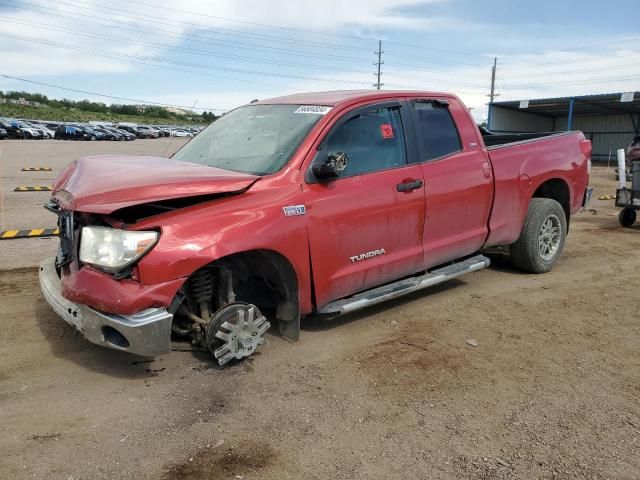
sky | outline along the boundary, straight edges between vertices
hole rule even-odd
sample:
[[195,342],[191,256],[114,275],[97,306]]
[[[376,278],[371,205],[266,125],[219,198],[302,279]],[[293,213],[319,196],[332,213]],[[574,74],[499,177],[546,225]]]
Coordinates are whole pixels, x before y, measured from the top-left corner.
[[[110,103],[133,103],[94,94],[223,112],[250,101],[299,92],[373,88],[377,45],[382,40],[382,88],[389,90],[407,89],[454,92],[464,100],[478,121],[485,120],[493,59],[497,57],[496,100],[513,100],[640,90],[640,30],[637,18],[637,1],[584,1],[434,0],[271,0],[267,2],[256,0],[125,0],[0,0],[0,90],[23,90],[55,98],[88,99]],[[9,78],[2,75],[38,82],[30,83]]]

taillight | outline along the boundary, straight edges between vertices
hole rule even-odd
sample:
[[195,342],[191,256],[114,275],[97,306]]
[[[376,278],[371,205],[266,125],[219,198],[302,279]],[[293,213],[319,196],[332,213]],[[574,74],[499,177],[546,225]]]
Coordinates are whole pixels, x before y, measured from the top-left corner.
[[580,141],[580,149],[587,159],[590,159],[592,151],[592,145],[591,141],[587,139],[584,139]]

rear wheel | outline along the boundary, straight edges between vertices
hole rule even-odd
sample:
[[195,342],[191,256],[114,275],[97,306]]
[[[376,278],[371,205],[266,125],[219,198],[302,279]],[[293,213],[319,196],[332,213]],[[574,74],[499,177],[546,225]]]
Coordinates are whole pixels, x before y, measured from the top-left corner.
[[631,227],[635,223],[637,215],[635,209],[629,207],[625,207],[620,211],[619,216],[619,223],[624,227]]
[[567,223],[565,213],[561,205],[555,200],[543,198],[533,198],[529,205],[528,211],[521,234],[518,240],[509,247],[512,260],[517,268],[534,273],[544,273],[550,271],[554,264],[560,256],[564,247],[567,229]]

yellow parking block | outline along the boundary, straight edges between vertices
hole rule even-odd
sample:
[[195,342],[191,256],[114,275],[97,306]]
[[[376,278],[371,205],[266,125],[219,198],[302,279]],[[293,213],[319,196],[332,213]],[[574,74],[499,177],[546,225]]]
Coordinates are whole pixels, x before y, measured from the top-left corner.
[[16,192],[23,192],[42,191],[52,191],[52,186],[40,186],[36,185],[38,186],[18,186],[13,190]]
[[51,167],[25,167],[20,170],[22,171],[52,171]]
[[26,238],[47,237],[56,236],[59,234],[59,230],[56,228],[42,228],[38,229],[12,230],[0,231],[0,240],[4,240]]

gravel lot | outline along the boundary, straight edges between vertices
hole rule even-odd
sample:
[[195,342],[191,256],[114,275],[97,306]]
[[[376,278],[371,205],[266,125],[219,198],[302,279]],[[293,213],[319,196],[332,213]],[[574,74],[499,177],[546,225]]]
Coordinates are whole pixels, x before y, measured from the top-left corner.
[[[230,368],[220,369],[205,355],[177,342],[173,353],[148,361],[88,344],[50,310],[39,293],[36,264],[55,251],[56,239],[0,241],[0,478],[85,479],[362,479],[463,479],[640,479],[640,224],[631,229],[620,228],[612,201],[594,201],[596,214],[585,212],[573,217],[567,248],[553,272],[541,276],[516,272],[498,256],[493,267],[442,286],[330,322],[306,320],[300,342],[293,344],[273,336],[259,354]],[[123,143],[105,142],[1,141],[5,228],[50,227],[55,219],[41,208],[48,193],[12,193],[16,185],[47,184],[68,161],[87,154],[114,153],[158,154],[178,148],[180,140],[163,139]],[[595,167],[596,196],[615,190],[612,168],[606,189],[605,168]],[[23,166],[51,166],[55,172],[31,173],[18,171]]]

